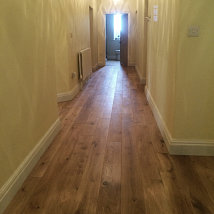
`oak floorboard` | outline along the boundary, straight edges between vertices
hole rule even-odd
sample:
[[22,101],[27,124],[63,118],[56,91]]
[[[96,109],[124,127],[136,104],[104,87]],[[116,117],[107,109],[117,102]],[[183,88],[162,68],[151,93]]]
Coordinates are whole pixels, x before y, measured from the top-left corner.
[[[182,190],[186,196],[191,202],[191,204],[194,210],[194,213],[199,214],[203,213],[210,214],[214,213],[213,199],[213,195],[210,195],[205,187],[201,178],[198,174],[197,172],[192,165],[190,158],[191,157],[185,156],[181,156],[177,157],[170,157],[175,167],[175,172],[176,172],[179,184],[182,186]],[[213,192],[213,189],[209,190]]]
[[97,204],[97,208],[96,213],[99,214],[107,214],[109,213],[116,214],[120,213],[121,206],[120,202],[121,198],[120,194],[121,190],[121,142],[108,142],[106,150],[104,162],[102,172],[102,177],[100,185],[99,195]]
[[197,176],[199,176],[203,184],[207,191],[207,193],[210,197],[214,204],[214,169],[214,165],[212,161],[210,161],[210,157],[191,157],[191,162],[194,169],[197,172]]
[[116,61],[95,72],[77,96],[71,101],[59,103],[59,115],[62,125],[62,129],[38,162],[6,210],[4,214],[214,214],[214,157],[173,156],[168,153],[165,143],[161,135],[145,96],[144,87],[140,82],[137,73],[133,67],[124,68]]

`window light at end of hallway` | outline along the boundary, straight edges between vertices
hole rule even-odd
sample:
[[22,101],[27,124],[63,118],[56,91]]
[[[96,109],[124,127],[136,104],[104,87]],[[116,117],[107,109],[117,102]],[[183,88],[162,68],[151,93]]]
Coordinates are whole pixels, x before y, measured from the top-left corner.
[[119,40],[120,39],[121,25],[121,14],[115,14],[114,17],[114,40]]
[[120,0],[113,0],[114,4],[117,4],[119,1]]

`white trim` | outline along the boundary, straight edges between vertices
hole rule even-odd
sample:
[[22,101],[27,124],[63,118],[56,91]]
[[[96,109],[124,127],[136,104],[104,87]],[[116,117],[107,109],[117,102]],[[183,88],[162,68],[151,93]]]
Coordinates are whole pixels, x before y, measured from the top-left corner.
[[26,157],[24,160],[15,171],[5,184],[1,187],[0,192],[0,214],[3,213],[3,212],[15,195],[22,185],[25,180],[32,170],[44,152],[48,147],[51,143],[60,130],[61,126],[60,121],[61,120],[57,119],[38,143],[33,149]]
[[181,155],[188,155],[207,156],[214,156],[214,141],[211,142],[213,143],[209,143],[209,141],[203,140],[200,141],[196,140],[190,140],[180,139],[182,140],[176,139],[172,139],[171,145],[170,148],[170,154]]
[[99,62],[98,64],[98,68],[104,67],[106,64],[106,62]]
[[149,91],[147,87],[145,87],[145,91],[147,99],[151,108],[156,121],[162,135],[165,141],[167,147],[170,154],[177,155],[187,155],[208,156],[214,156],[214,140],[208,140],[204,139],[200,140],[196,139],[178,139],[172,138],[172,137],[160,113]]
[[145,91],[147,99],[152,111],[158,126],[161,133],[165,141],[167,147],[170,152],[170,149],[171,135],[160,113],[150,93],[146,85],[145,90]]
[[137,72],[138,76],[140,80],[140,83],[145,85],[146,83],[146,78],[142,76],[142,75],[137,65],[135,65],[135,68]]
[[71,100],[79,93],[80,89],[80,85],[79,84],[75,86],[72,91],[70,91],[62,93],[57,94],[57,100],[58,104],[60,102],[70,101]]
[[95,72],[97,69],[98,71],[98,64],[96,64],[92,67],[92,71]]

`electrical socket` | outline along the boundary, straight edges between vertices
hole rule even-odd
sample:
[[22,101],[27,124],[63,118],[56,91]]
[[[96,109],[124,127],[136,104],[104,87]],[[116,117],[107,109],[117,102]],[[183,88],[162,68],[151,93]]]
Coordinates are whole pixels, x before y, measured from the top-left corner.
[[188,37],[199,37],[200,33],[200,27],[196,25],[191,25],[193,26],[189,26],[188,31]]

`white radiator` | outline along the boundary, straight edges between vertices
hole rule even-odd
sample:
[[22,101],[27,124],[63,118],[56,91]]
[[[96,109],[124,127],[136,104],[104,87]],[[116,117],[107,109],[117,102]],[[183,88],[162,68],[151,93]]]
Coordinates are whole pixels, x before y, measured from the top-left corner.
[[79,73],[80,79],[84,81],[91,75],[92,71],[91,54],[91,50],[90,48],[86,48],[88,49],[81,50],[79,54],[78,61],[79,59]]

